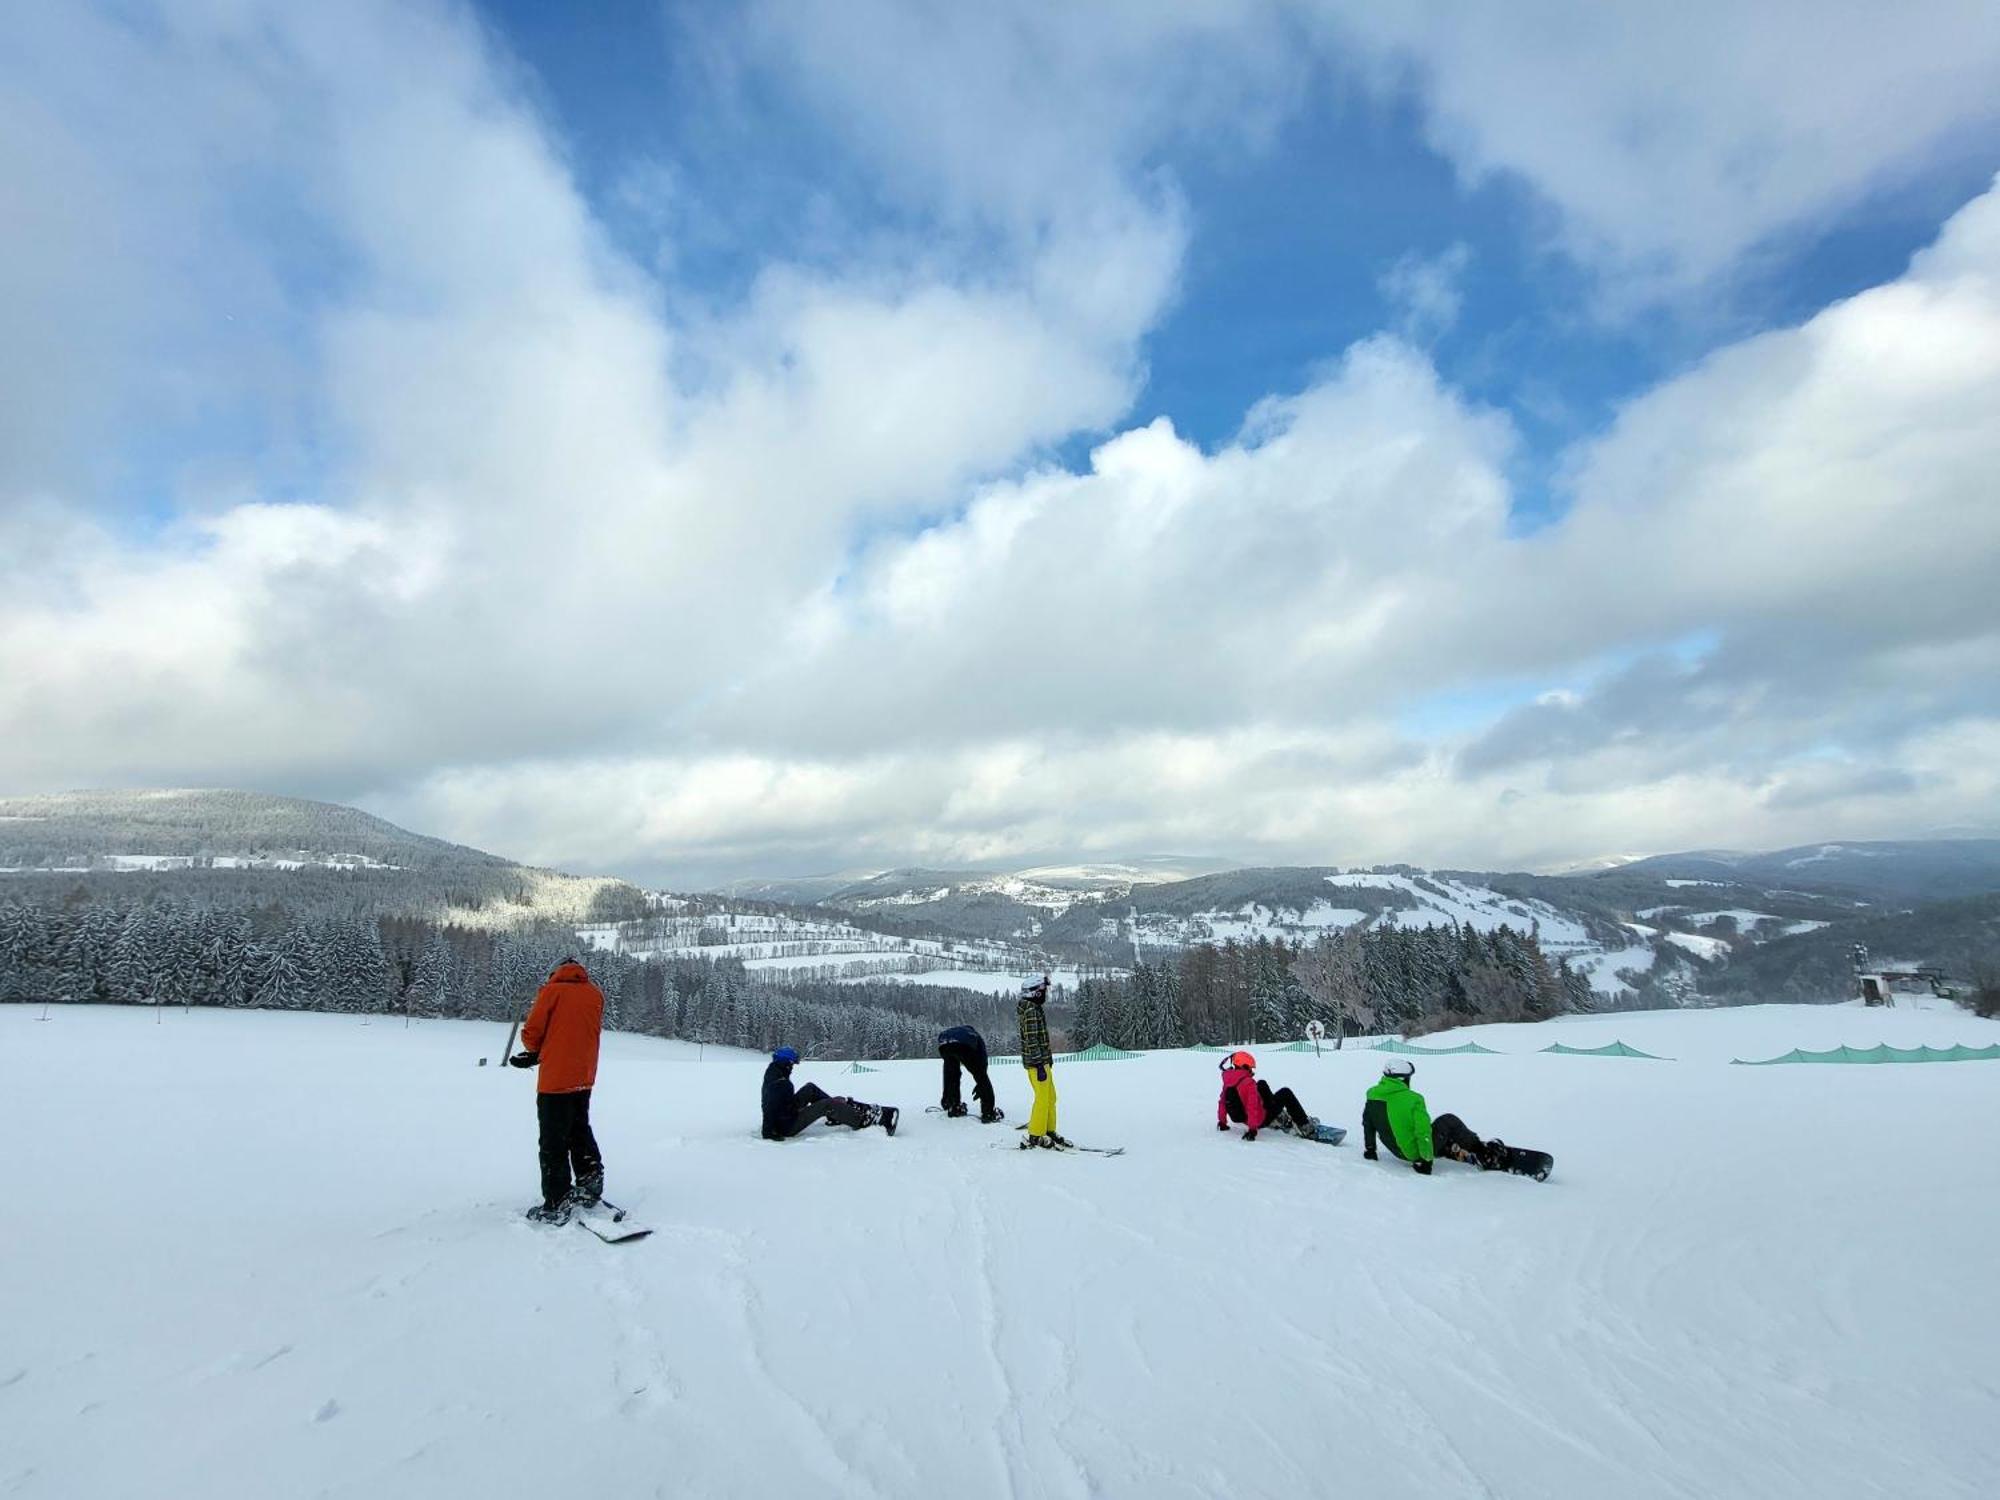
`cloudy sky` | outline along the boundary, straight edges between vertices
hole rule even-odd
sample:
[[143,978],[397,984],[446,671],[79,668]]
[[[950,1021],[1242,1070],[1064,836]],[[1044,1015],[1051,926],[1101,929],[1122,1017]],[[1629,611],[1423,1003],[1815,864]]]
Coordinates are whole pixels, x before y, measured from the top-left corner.
[[351,801],[420,829],[535,861],[693,884],[743,874],[1181,853],[1257,861],[1552,867],[1614,853],[2000,828],[2000,9],[1988,1],[1358,5],[1319,0],[595,4],[25,0],[6,9],[0,109],[0,790],[225,784]]

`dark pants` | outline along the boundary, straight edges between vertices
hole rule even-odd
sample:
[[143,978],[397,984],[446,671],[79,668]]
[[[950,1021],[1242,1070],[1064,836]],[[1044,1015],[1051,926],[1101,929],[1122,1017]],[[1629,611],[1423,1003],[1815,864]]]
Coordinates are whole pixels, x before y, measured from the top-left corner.
[[871,1123],[871,1109],[848,1097],[829,1096],[816,1084],[808,1083],[797,1090],[794,1100],[795,1110],[791,1127],[785,1132],[785,1138],[794,1137],[821,1119],[857,1130],[864,1128]]
[[603,1170],[601,1155],[589,1121],[590,1089],[572,1092],[538,1094],[539,1152],[544,1203],[553,1206],[563,1201],[571,1190],[573,1168],[576,1181],[590,1191],[601,1193]]
[[949,1111],[961,1105],[961,1070],[969,1072],[973,1080],[973,1091],[983,1113],[990,1114],[995,1108],[995,1098],[987,1067],[987,1055],[984,1048],[960,1043],[945,1043],[938,1048],[944,1064],[942,1105]]
[[1309,1128],[1310,1118],[1291,1089],[1284,1088],[1274,1091],[1265,1081],[1258,1079],[1257,1088],[1266,1113],[1267,1124],[1275,1124],[1287,1119],[1295,1129],[1303,1131]]
[[1437,1157],[1457,1158],[1461,1151],[1468,1154],[1476,1161],[1485,1156],[1485,1142],[1468,1128],[1455,1114],[1446,1113],[1432,1121],[1433,1150]]

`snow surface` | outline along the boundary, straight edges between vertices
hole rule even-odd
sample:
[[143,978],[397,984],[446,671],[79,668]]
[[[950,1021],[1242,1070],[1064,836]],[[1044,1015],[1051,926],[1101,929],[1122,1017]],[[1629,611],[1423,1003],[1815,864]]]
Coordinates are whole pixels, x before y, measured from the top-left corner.
[[1545,902],[1508,897],[1490,889],[1432,874],[1419,879],[1395,873],[1346,872],[1325,877],[1329,883],[1340,887],[1391,890],[1402,892],[1412,905],[1383,913],[1377,925],[1417,928],[1456,922],[1486,933],[1505,925],[1519,931],[1537,930],[1545,950],[1554,956],[1596,947],[1580,922]]
[[[1117,1160],[988,1149],[1013,1132],[921,1114],[938,1087],[935,1063],[888,1064],[866,1076],[808,1063],[803,1076],[907,1108],[899,1136],[822,1130],[781,1146],[755,1138],[759,1057],[610,1036],[594,1110],[613,1195],[659,1231],[621,1248],[519,1220],[534,1187],[531,1076],[474,1063],[501,1048],[502,1028],[269,1013],[0,1009],[12,1178],[0,1208],[0,1493],[25,1496],[1030,1496],[1817,1497],[1975,1497],[2000,1493],[1992,1351],[2000,1342],[1991,1248],[2000,1230],[2000,1153],[1961,1147],[2000,1139],[2000,1064],[1734,1069],[1725,1059],[1828,1046],[2000,1041],[2000,1025],[1934,1008],[1778,1007],[1611,1015],[1457,1033],[1513,1054],[1416,1060],[1432,1108],[1558,1157],[1549,1184],[1443,1166],[1431,1180],[1339,1148],[1213,1130],[1214,1058],[1195,1052],[1059,1068],[1064,1132],[1131,1150]],[[1379,1054],[1267,1054],[1266,1075],[1353,1129]],[[1532,1055],[1555,1038],[1581,1047],[1621,1039],[1678,1063]],[[1001,1103],[1019,1117],[1026,1084],[1002,1066]]]
[[1273,909],[1254,902],[1236,912],[1210,911],[1197,914],[1193,921],[1206,925],[1209,940],[1220,943],[1233,939],[1241,943],[1253,943],[1260,937],[1296,938],[1345,928],[1366,919],[1369,913],[1358,909],[1339,907],[1328,901],[1318,901],[1302,911]]
[[1730,952],[1730,945],[1723,939],[1679,932],[1668,932],[1663,935],[1663,940],[1703,959],[1712,961],[1727,958]]
[[[1622,971],[1650,972],[1657,959],[1657,954],[1650,942],[1642,942],[1622,949],[1587,953],[1571,959],[1572,965],[1585,974],[1594,990],[1612,995],[1629,993],[1633,987],[1617,976]],[[1638,924],[1623,924],[1641,932],[1641,936],[1650,936],[1653,929],[1641,929]]]

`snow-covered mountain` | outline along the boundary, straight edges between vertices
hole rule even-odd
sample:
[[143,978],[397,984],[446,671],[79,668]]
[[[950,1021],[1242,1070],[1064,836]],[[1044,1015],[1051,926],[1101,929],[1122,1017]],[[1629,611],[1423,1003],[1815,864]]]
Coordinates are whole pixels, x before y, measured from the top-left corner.
[[616,879],[576,876],[520,865],[502,857],[407,830],[354,808],[306,799],[224,789],[156,789],[76,792],[0,799],[0,897],[60,901],[81,887],[92,896],[116,900],[147,900],[153,888],[174,899],[240,905],[264,891],[295,909],[322,907],[448,920],[466,927],[506,927],[531,920],[576,921],[596,912],[634,910],[643,905],[637,890]]

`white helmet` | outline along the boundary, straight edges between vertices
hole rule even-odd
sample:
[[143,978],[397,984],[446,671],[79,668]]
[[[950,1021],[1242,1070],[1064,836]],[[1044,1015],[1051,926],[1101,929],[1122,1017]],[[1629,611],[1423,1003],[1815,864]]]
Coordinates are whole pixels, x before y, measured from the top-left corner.
[[1383,1069],[1383,1075],[1407,1080],[1413,1076],[1415,1066],[1408,1058],[1397,1057],[1385,1062]]

